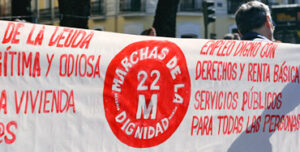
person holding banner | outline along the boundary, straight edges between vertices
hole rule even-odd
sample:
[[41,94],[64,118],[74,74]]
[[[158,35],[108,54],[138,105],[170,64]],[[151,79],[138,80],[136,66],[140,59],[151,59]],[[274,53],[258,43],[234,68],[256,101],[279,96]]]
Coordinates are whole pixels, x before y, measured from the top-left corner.
[[239,33],[240,33],[242,37],[241,39],[244,40],[265,41],[274,41],[273,35],[275,27],[273,23],[269,7],[261,2],[257,1],[251,1],[249,2],[241,5],[240,7],[235,14],[235,18]]

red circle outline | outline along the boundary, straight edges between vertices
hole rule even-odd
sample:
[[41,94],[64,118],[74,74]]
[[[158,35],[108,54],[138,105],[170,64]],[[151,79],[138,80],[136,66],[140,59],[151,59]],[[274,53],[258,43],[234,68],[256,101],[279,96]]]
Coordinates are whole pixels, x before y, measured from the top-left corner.
[[[129,146],[137,148],[146,148],[155,146],[160,144],[167,140],[177,129],[182,121],[187,111],[190,100],[191,89],[190,78],[185,57],[180,48],[175,44],[169,41],[147,40],[149,41],[141,41],[133,43],[125,47],[121,52],[116,55],[110,63],[107,69],[106,74],[103,93],[103,98],[105,114],[106,118],[111,129],[114,134],[120,141]],[[137,93],[133,91],[136,86],[137,77],[132,77],[132,75],[136,75],[137,71],[142,69],[146,69],[147,74],[154,69],[159,69],[158,71],[163,73],[162,75],[163,79],[158,82],[159,86],[163,89],[158,93],[158,101],[163,101],[164,103],[158,102],[157,111],[158,118],[154,120],[133,120],[132,111],[136,111],[137,103],[133,102],[137,99]],[[128,135],[121,129],[123,124],[125,123],[129,116],[129,118],[132,123],[141,127],[145,127],[154,126],[148,124],[156,124],[161,122],[167,115],[169,123],[167,129],[162,133],[150,139],[140,139],[136,139]],[[156,58],[147,59],[140,61],[135,65],[132,66],[128,71],[123,67],[121,63],[124,58],[129,56],[135,51],[145,48],[145,47],[149,47],[148,56],[154,47],[158,48],[160,54],[162,49],[167,47],[169,51],[163,60]],[[119,94],[112,90],[113,79],[118,76],[115,72],[117,68],[121,69],[126,72],[122,86],[121,91]],[[176,79],[172,79],[171,70],[166,65],[175,55],[181,72]],[[178,83],[183,83],[185,88],[177,89],[177,94],[182,95],[183,99],[183,104],[174,103],[170,97],[174,97],[175,93],[174,89],[176,88],[173,86]],[[124,123],[117,123],[115,119],[122,111],[126,111],[126,120],[123,121]],[[145,95],[148,101],[150,96]],[[134,96],[133,98],[127,99],[129,96]],[[122,91],[127,93],[123,96]],[[121,95],[116,98],[116,94]],[[169,86],[170,82],[174,84]],[[144,81],[147,85],[148,81]],[[146,90],[145,94],[147,94]]]

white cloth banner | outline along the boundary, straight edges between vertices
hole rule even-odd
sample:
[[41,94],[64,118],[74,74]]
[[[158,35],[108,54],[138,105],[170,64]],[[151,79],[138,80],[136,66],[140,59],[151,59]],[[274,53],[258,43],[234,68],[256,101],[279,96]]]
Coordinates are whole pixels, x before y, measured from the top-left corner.
[[14,22],[0,21],[0,152],[51,152],[148,151],[185,151],[218,152],[222,151],[237,152],[246,151],[265,152],[300,151],[300,82],[299,77],[300,45],[260,42],[217,40],[181,39],[127,35],[106,32]]

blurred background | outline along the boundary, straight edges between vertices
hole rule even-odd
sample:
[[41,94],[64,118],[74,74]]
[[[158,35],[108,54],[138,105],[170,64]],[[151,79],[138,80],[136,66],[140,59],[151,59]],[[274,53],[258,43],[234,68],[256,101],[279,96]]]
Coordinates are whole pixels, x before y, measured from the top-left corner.
[[[228,33],[237,33],[237,30],[234,17],[234,13],[241,4],[250,0],[210,0],[212,6],[206,6],[213,10],[207,11],[208,8],[203,7],[203,0],[0,0],[0,20],[20,20],[35,23],[94,29],[95,30],[107,31],[140,35],[144,30],[153,27],[157,28],[158,36],[163,36],[183,38],[197,38],[222,39]],[[260,0],[271,7],[274,22],[276,23],[275,38],[283,42],[294,43],[300,43],[300,0]],[[160,34],[165,29],[173,29],[172,34]],[[212,18],[207,20],[207,16]]]

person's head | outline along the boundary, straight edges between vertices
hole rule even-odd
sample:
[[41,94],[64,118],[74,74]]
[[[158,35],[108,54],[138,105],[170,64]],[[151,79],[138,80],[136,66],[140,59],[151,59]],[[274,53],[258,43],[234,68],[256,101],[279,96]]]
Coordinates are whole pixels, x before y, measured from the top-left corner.
[[228,33],[224,35],[223,39],[228,40],[233,40],[234,39],[234,35],[230,33]]
[[256,32],[266,37],[270,40],[273,40],[273,36],[274,26],[272,22],[272,20],[270,10],[268,6],[258,1],[251,1],[249,2],[241,5],[240,7],[235,14],[235,18],[237,26],[239,31],[242,36],[245,34],[249,32]]
[[233,33],[234,39],[235,40],[240,40],[240,35],[237,33]]
[[145,30],[140,34],[142,35],[155,36],[156,36],[156,32],[155,28],[151,27],[151,28]]
[[240,35],[239,37],[238,33],[228,33],[224,35],[223,39],[228,40],[240,40]]

